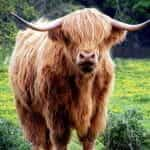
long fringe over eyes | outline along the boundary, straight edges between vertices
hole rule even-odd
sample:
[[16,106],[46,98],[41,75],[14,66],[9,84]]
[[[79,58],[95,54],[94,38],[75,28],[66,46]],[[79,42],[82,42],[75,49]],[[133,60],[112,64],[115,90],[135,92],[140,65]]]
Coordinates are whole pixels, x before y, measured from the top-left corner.
[[[107,20],[105,19],[103,14],[95,9],[91,9],[85,8],[87,9],[77,11],[66,16],[63,23],[62,28],[63,31],[65,35],[66,36],[73,42],[74,42],[78,45],[86,43],[86,45],[97,45],[110,35],[111,30],[111,26]],[[85,47],[85,45],[82,46]]]

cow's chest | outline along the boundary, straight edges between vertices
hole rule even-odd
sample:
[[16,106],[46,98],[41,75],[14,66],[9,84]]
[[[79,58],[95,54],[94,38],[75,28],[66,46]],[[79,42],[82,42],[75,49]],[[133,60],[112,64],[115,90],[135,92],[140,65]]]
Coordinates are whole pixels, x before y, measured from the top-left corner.
[[58,78],[54,85],[52,85],[51,91],[51,95],[55,101],[56,102],[57,100],[57,104],[63,105],[66,109],[67,110],[69,119],[74,128],[76,128],[79,134],[84,134],[87,130],[90,125],[91,116],[92,116],[93,107],[93,103],[91,93],[91,85],[86,82],[83,86],[83,84],[77,84],[75,80],[75,77],[71,76],[72,77],[65,77],[60,79]]

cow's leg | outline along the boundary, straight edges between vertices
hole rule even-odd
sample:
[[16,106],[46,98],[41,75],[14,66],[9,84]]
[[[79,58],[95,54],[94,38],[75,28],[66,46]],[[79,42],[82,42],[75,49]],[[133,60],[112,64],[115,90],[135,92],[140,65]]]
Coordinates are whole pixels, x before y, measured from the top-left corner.
[[50,135],[52,143],[54,147],[54,150],[67,150],[67,145],[69,141],[70,137],[70,126],[68,117],[68,113],[65,111],[63,107],[59,107],[58,109],[55,109],[53,105],[53,108],[50,107],[48,111],[49,112],[46,112],[47,123],[47,127],[48,125],[51,131],[51,134]]
[[26,137],[32,144],[32,149],[35,150],[51,150],[51,145],[49,135],[49,131],[47,127],[44,119],[41,115],[37,113],[33,113],[32,110],[27,109],[23,106],[22,105],[17,99],[16,101],[16,106],[17,110],[24,133]]
[[89,129],[87,134],[85,136],[79,137],[79,139],[83,146],[83,150],[94,150],[95,142],[95,138],[97,138],[93,135],[92,134],[90,130],[92,129]]
[[83,145],[83,149],[86,150],[94,150],[95,144],[95,142],[97,135],[103,132],[105,128],[106,124],[107,113],[106,109],[108,109],[103,105],[99,108],[97,108],[95,113],[93,117],[92,116],[91,124],[88,130],[87,134],[79,137],[80,140]]
[[70,135],[70,129],[66,127],[59,127],[62,125],[56,125],[55,129],[53,129],[53,133],[51,137],[55,148],[55,150],[67,150],[67,145],[69,141]]

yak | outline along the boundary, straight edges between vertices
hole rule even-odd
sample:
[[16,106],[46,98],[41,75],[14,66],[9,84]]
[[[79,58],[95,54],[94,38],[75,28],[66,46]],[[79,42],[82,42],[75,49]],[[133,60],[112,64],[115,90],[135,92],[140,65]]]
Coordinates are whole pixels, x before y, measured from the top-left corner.
[[114,79],[114,65],[110,55],[110,51],[111,47],[124,40],[126,36],[127,31],[136,31],[142,29],[150,24],[150,20],[140,24],[134,25],[127,24],[114,19],[93,8],[86,8],[76,11],[52,21],[45,22],[39,21],[32,23],[25,20],[16,14],[12,13],[15,17],[27,26],[28,28],[19,32],[16,39],[16,44],[10,62],[9,73],[16,104],[16,108],[24,135],[32,144],[33,150],[67,150],[67,145],[69,142],[71,131],[75,129],[84,150],[93,150],[94,148],[96,137],[104,131],[107,120],[107,109],[108,99],[113,87]]

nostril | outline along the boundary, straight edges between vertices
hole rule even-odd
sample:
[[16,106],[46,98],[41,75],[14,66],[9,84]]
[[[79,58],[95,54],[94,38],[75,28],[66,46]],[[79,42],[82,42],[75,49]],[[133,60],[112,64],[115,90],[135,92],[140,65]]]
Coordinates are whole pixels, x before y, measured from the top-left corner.
[[95,58],[95,54],[93,53],[91,56],[91,58]]
[[80,60],[81,59],[85,58],[84,57],[84,56],[81,52],[79,55]]

